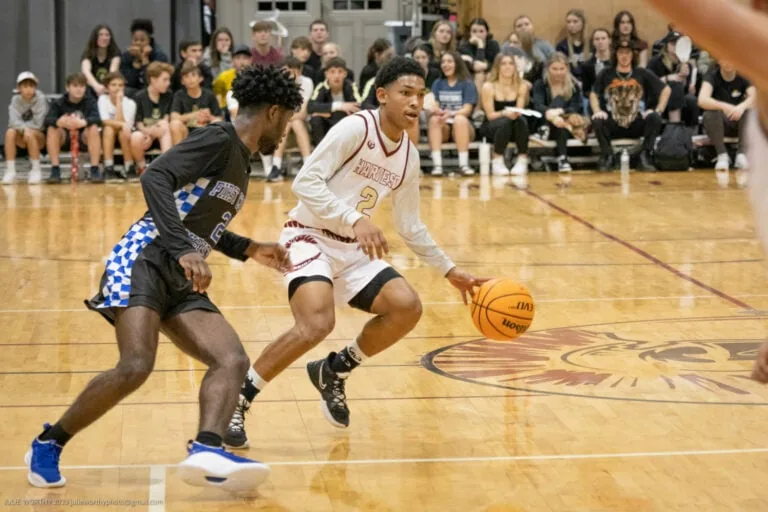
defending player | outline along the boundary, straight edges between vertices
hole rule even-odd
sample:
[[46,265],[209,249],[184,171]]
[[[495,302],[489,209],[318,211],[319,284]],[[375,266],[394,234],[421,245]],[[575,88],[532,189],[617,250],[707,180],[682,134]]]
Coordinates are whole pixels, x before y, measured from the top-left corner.
[[42,433],[34,439],[26,458],[29,482],[36,487],[59,487],[67,483],[59,470],[59,458],[64,444],[145,383],[153,368],[161,329],[184,352],[209,366],[201,385],[199,431],[195,440],[188,443],[188,457],[179,467],[180,476],[193,486],[211,483],[238,488],[259,484],[268,474],[268,466],[224,452],[221,438],[238,400],[238,392],[250,363],[235,332],[206,294],[212,276],[205,260],[212,248],[243,262],[249,258],[284,271],[290,268],[288,254],[281,245],[255,242],[226,230],[228,224],[243,206],[248,185],[251,154],[257,152],[272,153],[279,143],[289,120],[302,101],[298,86],[288,74],[275,69],[250,68],[235,80],[233,90],[241,108],[233,123],[217,123],[200,130],[156,160],[140,178],[149,211],[130,228],[109,254],[99,293],[85,304],[114,324],[120,356],[116,367],[94,378],[54,426],[46,424]]
[[424,72],[414,60],[396,57],[382,67],[375,85],[381,109],[350,115],[330,131],[306,162],[294,181],[292,189],[300,201],[290,213],[280,240],[289,251],[295,269],[284,276],[295,325],[266,348],[255,363],[243,385],[239,403],[225,437],[227,446],[238,448],[248,446],[242,416],[258,392],[293,362],[328,336],[333,329],[335,304],[346,304],[375,315],[352,343],[337,354],[332,351],[326,358],[306,365],[310,379],[321,394],[324,415],[335,426],[342,428],[349,426],[349,412],[346,401],[345,382],[351,371],[365,360],[390,347],[414,328],[422,315],[422,306],[416,293],[403,277],[381,258],[389,251],[385,236],[370,217],[387,195],[392,195],[395,227],[409,248],[460,290],[466,303],[466,293],[484,282],[458,269],[431,238],[419,215],[419,154],[406,133],[419,119],[425,93]]

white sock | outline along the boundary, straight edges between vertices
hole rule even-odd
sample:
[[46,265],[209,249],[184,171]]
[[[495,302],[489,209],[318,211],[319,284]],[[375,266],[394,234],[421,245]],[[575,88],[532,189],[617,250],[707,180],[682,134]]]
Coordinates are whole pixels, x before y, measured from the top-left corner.
[[365,361],[369,357],[359,347],[357,339],[353,343],[348,346],[348,351],[351,357],[359,364]]
[[31,160],[31,166],[33,171],[40,171],[41,169],[40,164],[40,160]]
[[6,161],[6,168],[7,168],[6,172],[10,174],[15,174],[16,170],[15,164],[15,160],[10,160]]
[[469,165],[469,156],[468,152],[458,152],[459,164],[460,167],[464,167]]
[[113,167],[114,165],[114,160],[110,159],[105,159],[104,162],[104,166],[107,167]]
[[124,168],[126,168],[126,169],[132,166],[133,166],[134,162],[131,160],[124,160]]
[[442,167],[442,155],[441,151],[432,151],[431,156],[432,161],[434,167]]
[[248,373],[248,377],[251,381],[254,386],[260,391],[264,389],[268,383],[268,381],[266,381],[257,373],[253,367],[250,367]]
[[261,155],[260,153],[261,160],[266,173],[270,173],[272,166],[273,156],[271,155]]
[[502,156],[497,156],[492,159],[492,164],[497,165],[502,164],[500,165],[504,165],[504,157]]
[[282,163],[282,157],[273,156],[273,167],[278,167],[276,168],[281,169]]

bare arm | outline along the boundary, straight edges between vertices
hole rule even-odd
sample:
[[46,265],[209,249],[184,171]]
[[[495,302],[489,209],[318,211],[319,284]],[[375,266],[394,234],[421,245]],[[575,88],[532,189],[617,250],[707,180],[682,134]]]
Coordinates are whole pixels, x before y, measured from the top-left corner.
[[121,59],[120,56],[115,56],[111,61],[110,66],[109,68],[112,73],[119,71],[120,63]]
[[701,88],[698,99],[698,104],[701,109],[708,110],[718,110],[729,113],[733,106],[730,104],[716,100],[712,97],[713,89],[712,83],[704,82]]
[[495,111],[494,100],[494,93],[493,86],[490,82],[486,82],[483,86],[481,94],[482,107],[486,114],[488,121],[492,121],[504,117],[504,113]]
[[671,89],[667,84],[662,91],[660,95],[659,101],[655,112],[661,113],[665,112],[671,95]]
[[102,86],[96,79],[92,73],[92,65],[89,59],[84,59],[81,63],[81,72],[85,75],[87,83],[94,89],[98,92]]

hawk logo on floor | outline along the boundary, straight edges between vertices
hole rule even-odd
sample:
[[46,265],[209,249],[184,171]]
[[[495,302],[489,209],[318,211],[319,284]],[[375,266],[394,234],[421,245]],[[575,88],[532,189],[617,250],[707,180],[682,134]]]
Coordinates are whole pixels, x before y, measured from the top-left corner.
[[517,390],[592,398],[661,402],[768,404],[768,388],[749,379],[753,362],[763,341],[763,318],[728,317],[653,321],[555,329],[528,333],[511,342],[476,340],[442,348],[424,356],[421,363],[431,371],[463,381]]

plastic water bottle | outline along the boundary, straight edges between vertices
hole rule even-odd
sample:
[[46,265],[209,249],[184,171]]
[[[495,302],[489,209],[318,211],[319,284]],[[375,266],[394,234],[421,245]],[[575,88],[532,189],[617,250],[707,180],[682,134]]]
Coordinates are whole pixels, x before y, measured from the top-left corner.
[[479,152],[480,174],[482,176],[488,176],[490,173],[491,147],[489,143],[487,143],[485,137],[480,145],[478,152]]
[[629,172],[630,168],[630,158],[628,153],[626,149],[624,149],[621,154],[620,161],[620,170],[622,174]]

